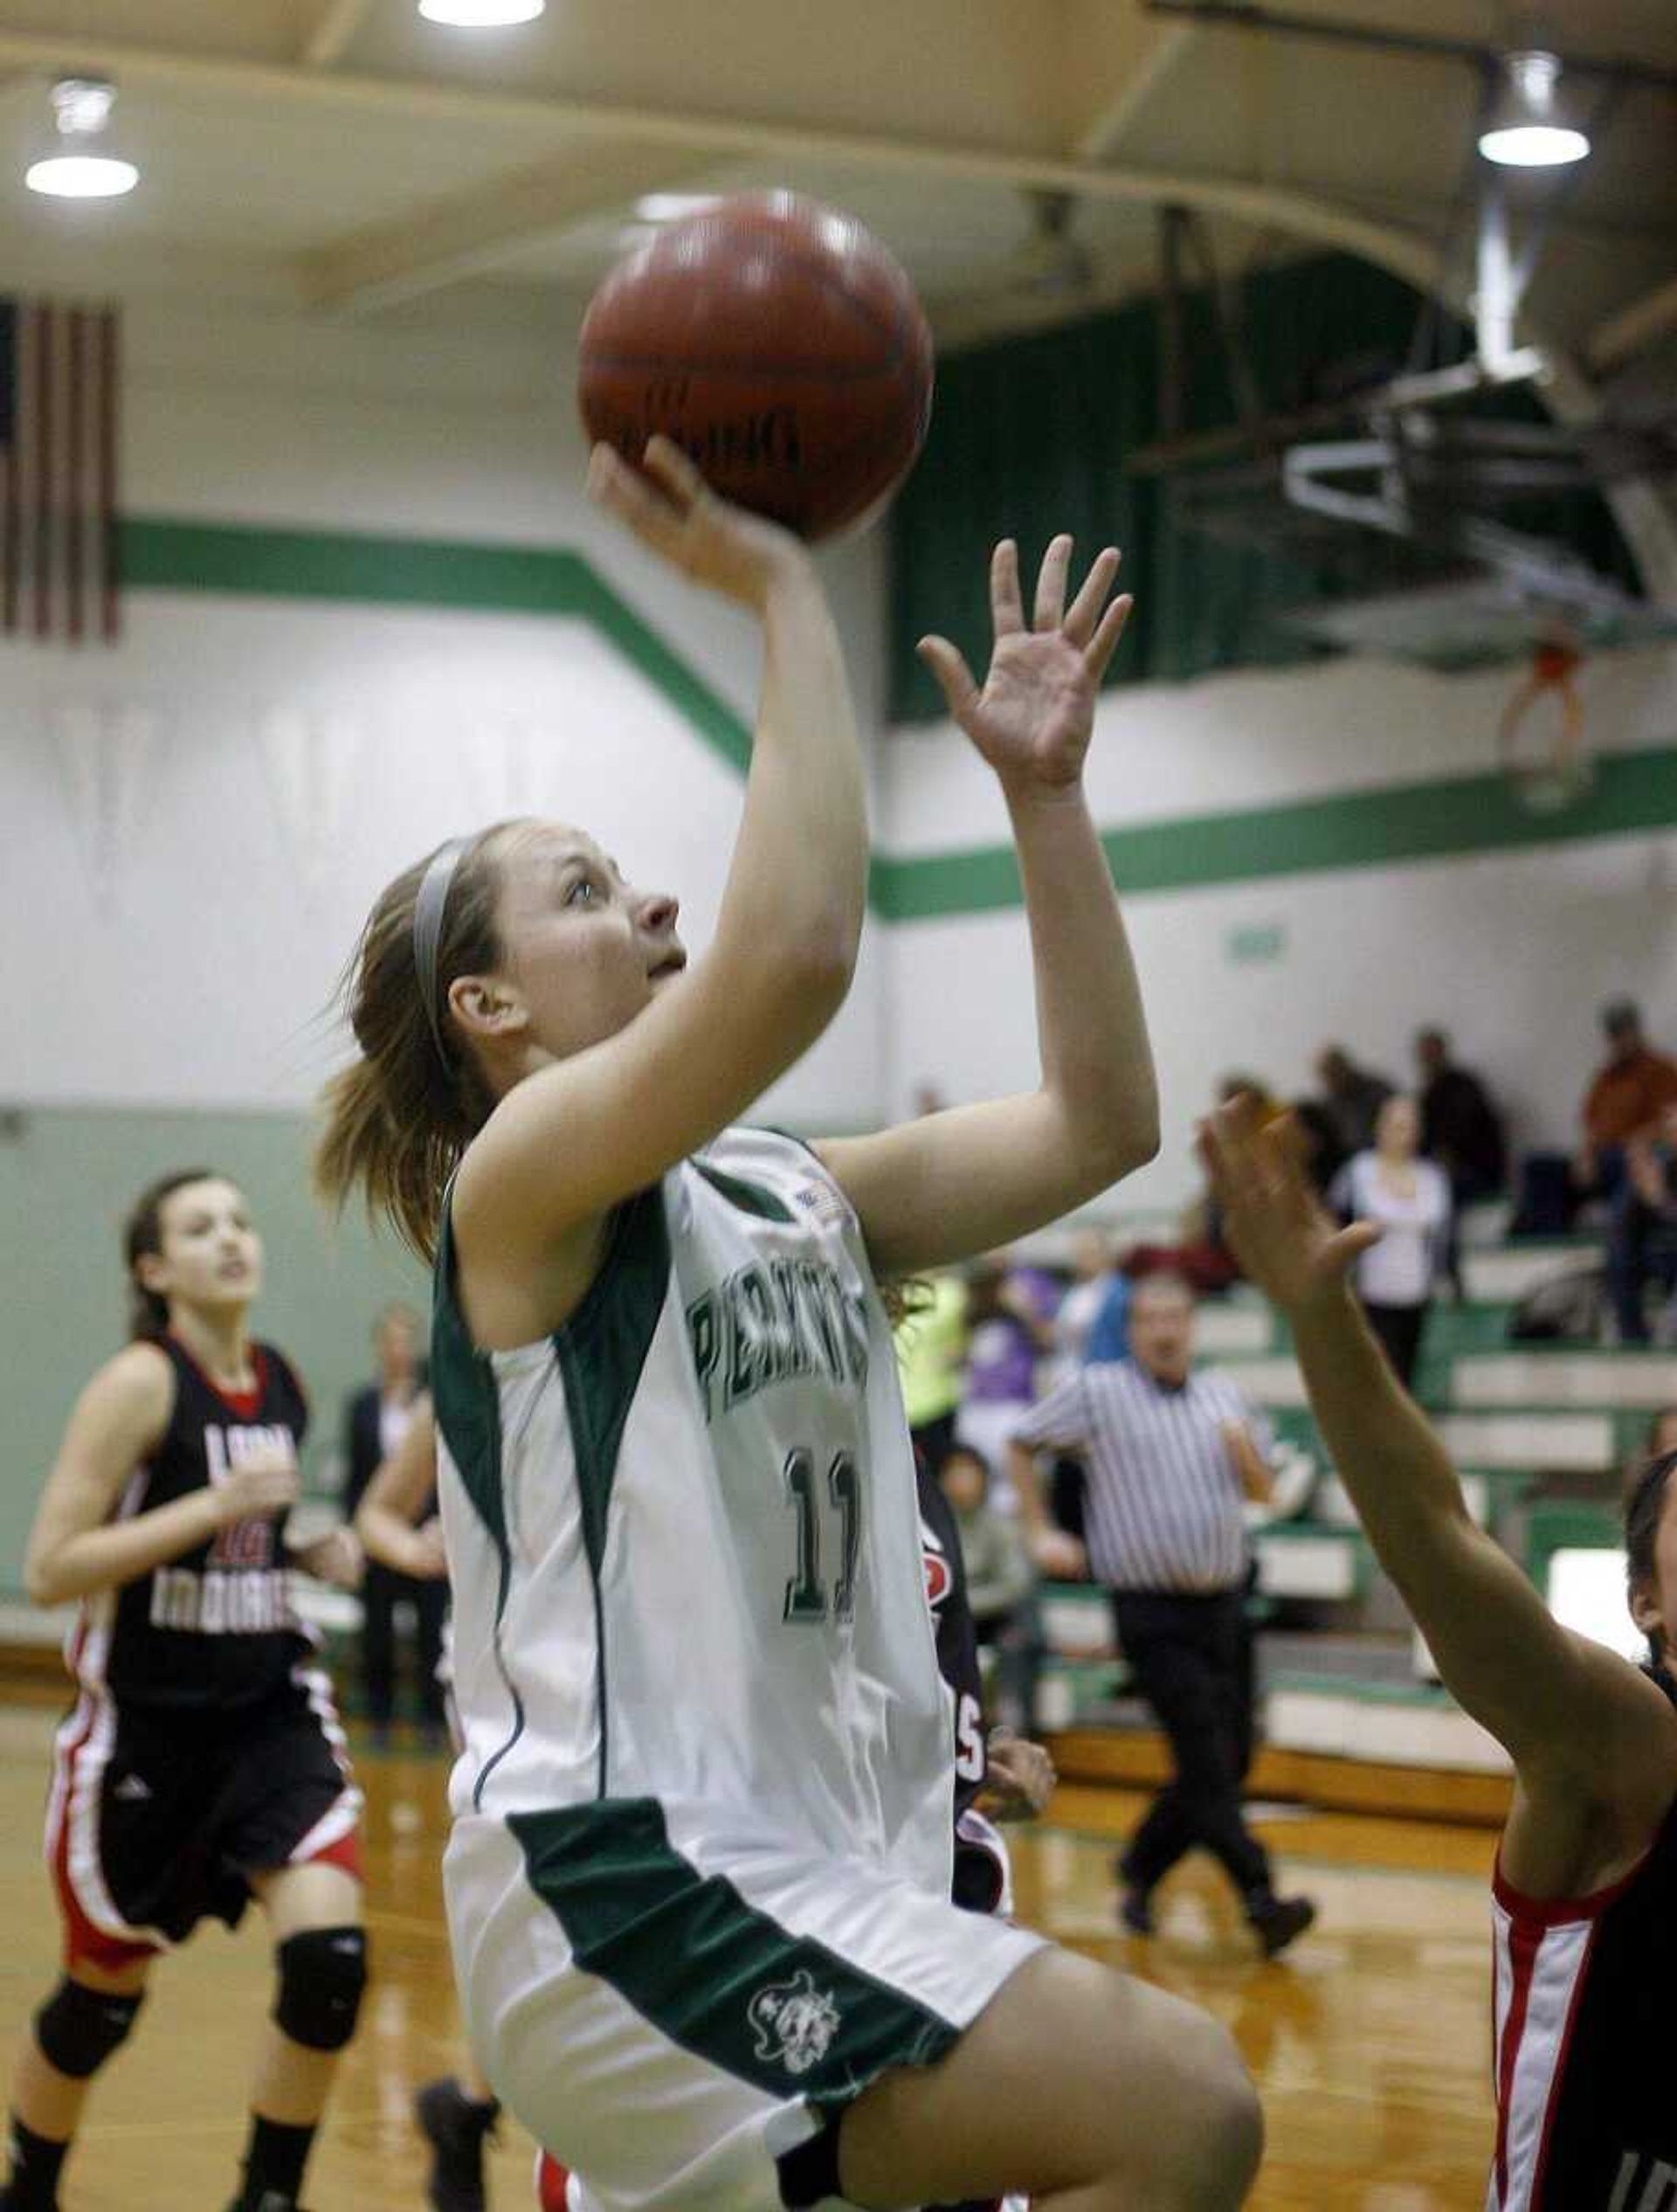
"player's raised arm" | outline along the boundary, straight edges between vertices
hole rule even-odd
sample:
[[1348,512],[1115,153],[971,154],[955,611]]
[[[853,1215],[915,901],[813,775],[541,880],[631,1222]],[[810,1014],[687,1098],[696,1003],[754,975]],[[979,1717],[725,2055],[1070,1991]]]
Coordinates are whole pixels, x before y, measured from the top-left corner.
[[120,1586],[197,1547],[234,1520],[278,1511],[294,1499],[299,1482],[294,1460],[251,1458],[219,1485],[205,1487],[115,1523],[110,1519],[124,1486],[165,1434],[174,1402],[174,1381],[169,1361],[153,1344],[130,1344],[93,1377],[73,1410],[33,1524],[25,1552],[24,1582],[31,1603],[50,1607]]
[[369,919],[355,963],[350,1014],[363,1057],[332,1086],[316,1179],[329,1199],[361,1182],[426,1252],[435,1239],[443,1181],[463,1154],[452,1213],[473,1302],[486,1280],[550,1284],[543,1319],[590,1270],[611,1208],[728,1125],[821,1034],[848,991],[865,906],[866,845],[862,770],[842,656],[823,590],[806,550],[785,531],[716,499],[673,445],[653,439],[642,474],[599,447],[590,471],[592,494],[674,568],[756,612],[763,626],[763,686],[742,818],[713,945],[688,974],[675,930],[675,900],[632,888],[591,839],[556,823],[514,822],[447,847],[388,887]]
[[408,1425],[396,1449],[377,1467],[357,1507],[353,1527],[368,1557],[398,1573],[423,1580],[439,1580],[447,1571],[437,1523],[425,1513],[436,1487],[436,1431],[434,1412],[428,1394],[414,1402]]
[[1101,552],[1068,608],[1065,603],[1073,541],[1060,536],[1047,549],[1029,624],[1022,608],[1016,546],[1004,540],[991,560],[994,652],[982,689],[948,640],[928,637],[920,649],[942,686],[952,715],[1002,785],[1018,853],[1031,938],[1041,1077],[1034,1092],[928,1116],[873,1136],[827,1141],[818,1149],[859,1212],[876,1268],[906,1274],[1001,1245],[1087,1200],[1154,1156],[1158,1145],[1158,1098],[1142,999],[1113,880],[1084,793],[1082,777],[1101,676],[1120,639],[1132,602],[1110,597],[1120,560],[1115,549]]
[[1652,1785],[1668,1797],[1677,1752],[1677,1715],[1658,1689],[1611,1651],[1559,1626],[1520,1569],[1469,1517],[1454,1468],[1424,1417],[1399,1385],[1348,1287],[1349,1268],[1379,1233],[1364,1224],[1341,1229],[1325,1215],[1306,1182],[1288,1123],[1263,1126],[1249,1102],[1236,1102],[1204,1129],[1201,1150],[1244,1271],[1287,1315],[1322,1437],[1377,1554],[1404,1599],[1451,1692],[1511,1753],[1528,1799],[1552,1805],[1567,1822],[1592,1803],[1640,1809]]
[[[595,496],[688,576],[751,606],[764,624],[763,688],[743,817],[713,945],[694,968],[620,1032],[520,1083],[502,1099],[463,1168],[455,1206],[463,1252],[535,1248],[638,1190],[731,1122],[807,1049],[834,1016],[849,987],[864,909],[866,843],[862,774],[842,657],[825,598],[809,557],[790,536],[714,499],[686,459],[661,442],[650,451],[645,478],[601,447],[590,476]],[[466,978],[452,986],[451,1013],[474,1043],[501,1042],[507,1007]]]

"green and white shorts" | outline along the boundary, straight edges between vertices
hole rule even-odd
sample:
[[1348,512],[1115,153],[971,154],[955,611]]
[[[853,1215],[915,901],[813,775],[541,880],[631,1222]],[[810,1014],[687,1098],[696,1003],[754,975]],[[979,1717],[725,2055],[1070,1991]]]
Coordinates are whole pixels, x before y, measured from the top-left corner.
[[779,2160],[887,2070],[942,2058],[1042,1939],[963,1911],[875,1865],[797,1851],[776,1842],[685,1834],[678,1849],[661,1801],[640,1797],[501,1817],[469,1813],[456,1823],[444,1869],[457,1976],[473,2046],[497,2093],[528,2130],[572,2171],[572,2212],[783,2212]]

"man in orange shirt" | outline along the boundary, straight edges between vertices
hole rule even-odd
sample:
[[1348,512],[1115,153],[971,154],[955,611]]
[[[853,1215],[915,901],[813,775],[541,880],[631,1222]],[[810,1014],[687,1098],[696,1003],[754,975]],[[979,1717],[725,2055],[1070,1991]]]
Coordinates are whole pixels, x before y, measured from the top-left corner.
[[1585,1137],[1575,1164],[1578,1184],[1607,1198],[1610,1206],[1608,1277],[1619,1342],[1645,1344],[1650,1338],[1642,1292],[1648,1271],[1648,1241],[1658,1218],[1628,1171],[1630,1158],[1655,1143],[1666,1111],[1677,1103],[1677,1062],[1648,1045],[1636,1005],[1620,999],[1603,1008],[1602,1025],[1608,1041],[1608,1058],[1593,1078],[1581,1109]]

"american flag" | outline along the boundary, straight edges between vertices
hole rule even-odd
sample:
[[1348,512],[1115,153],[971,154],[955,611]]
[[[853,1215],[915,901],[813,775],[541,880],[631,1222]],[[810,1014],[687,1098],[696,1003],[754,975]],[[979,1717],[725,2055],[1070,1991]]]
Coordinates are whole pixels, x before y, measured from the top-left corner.
[[115,641],[121,629],[116,546],[119,326],[116,310],[0,298],[0,633],[38,639]]

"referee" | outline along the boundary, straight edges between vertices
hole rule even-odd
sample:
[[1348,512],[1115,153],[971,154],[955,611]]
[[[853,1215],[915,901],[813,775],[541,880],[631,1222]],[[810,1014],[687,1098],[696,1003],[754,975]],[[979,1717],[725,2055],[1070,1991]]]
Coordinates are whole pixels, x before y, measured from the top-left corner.
[[[1171,1745],[1176,1769],[1120,1858],[1122,1923],[1138,1935],[1153,1932],[1151,1895],[1161,1878],[1195,1845],[1210,1849],[1232,1880],[1263,1950],[1273,1957],[1313,1923],[1315,1907],[1306,1898],[1276,1897],[1266,1852],[1245,1823],[1240,1799],[1254,1737],[1253,1648],[1245,1601],[1250,1568],[1242,1503],[1268,1496],[1270,1432],[1229,1376],[1193,1369],[1194,1295],[1182,1277],[1161,1272],[1137,1284],[1130,1313],[1130,1358],[1086,1368],[1061,1383],[1019,1424],[1010,1448],[1012,1475],[1039,1562],[1046,1573],[1087,1573],[1111,1590],[1118,1642]],[[1053,1528],[1044,1510],[1033,1455],[1039,1451],[1078,1454],[1087,1465],[1084,1544]]]

